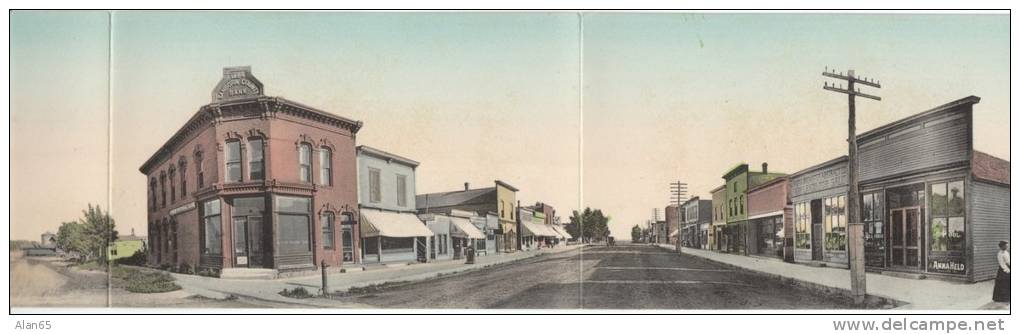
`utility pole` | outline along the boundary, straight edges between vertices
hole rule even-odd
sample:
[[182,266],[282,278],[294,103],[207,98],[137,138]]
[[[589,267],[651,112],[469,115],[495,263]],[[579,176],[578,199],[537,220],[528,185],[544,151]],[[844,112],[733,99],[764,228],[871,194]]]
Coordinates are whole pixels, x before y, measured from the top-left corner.
[[849,160],[848,167],[849,189],[847,201],[848,235],[848,248],[851,276],[851,291],[855,304],[863,304],[866,294],[866,275],[865,270],[863,225],[861,218],[858,171],[858,165],[855,117],[855,97],[859,96],[879,101],[880,97],[863,93],[854,85],[858,84],[875,88],[881,88],[880,81],[855,76],[854,70],[848,70],[845,76],[842,72],[837,74],[835,70],[831,70],[826,67],[822,74],[823,76],[846,81],[848,86],[844,90],[841,84],[838,88],[834,82],[832,86],[826,81],[823,89],[847,95],[849,109],[848,126]]
[[676,207],[677,213],[677,238],[676,251],[679,256],[682,253],[681,248],[682,250],[681,242],[683,235],[683,228],[680,222],[684,220],[680,215],[682,211],[680,207],[687,199],[687,184],[678,180],[670,184],[671,194],[671,200]]

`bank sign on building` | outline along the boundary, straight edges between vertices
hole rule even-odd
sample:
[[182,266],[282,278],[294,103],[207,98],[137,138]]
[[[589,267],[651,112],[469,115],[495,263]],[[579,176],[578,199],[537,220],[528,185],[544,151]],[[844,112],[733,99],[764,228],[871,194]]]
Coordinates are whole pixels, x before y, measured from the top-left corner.
[[[1009,238],[1009,162],[973,149],[973,107],[980,98],[970,96],[877,128],[858,135],[862,220],[865,224],[865,254],[867,267],[877,271],[893,271],[971,281],[986,280],[995,277],[997,242]],[[847,267],[846,225],[847,161],[842,157],[791,175],[791,201],[794,207],[795,257],[798,262],[817,261]]]

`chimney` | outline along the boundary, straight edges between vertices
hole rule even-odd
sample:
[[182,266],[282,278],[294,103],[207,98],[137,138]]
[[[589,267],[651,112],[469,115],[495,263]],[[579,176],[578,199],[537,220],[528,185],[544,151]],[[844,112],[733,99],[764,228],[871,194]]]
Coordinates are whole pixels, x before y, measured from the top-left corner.
[[467,190],[469,190],[469,184],[468,182],[464,182],[464,188],[465,192]]
[[762,172],[763,174],[767,174],[768,172],[768,164],[767,162],[763,162],[762,165]]

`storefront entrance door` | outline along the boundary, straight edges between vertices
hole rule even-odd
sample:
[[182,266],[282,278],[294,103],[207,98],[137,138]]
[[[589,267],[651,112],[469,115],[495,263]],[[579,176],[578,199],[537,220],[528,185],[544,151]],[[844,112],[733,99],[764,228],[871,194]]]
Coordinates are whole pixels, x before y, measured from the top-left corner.
[[811,246],[812,252],[812,260],[817,261],[823,260],[823,229],[822,220],[823,220],[821,200],[813,200],[810,207],[811,217],[811,224],[812,228],[811,233],[812,242]]
[[233,218],[234,250],[235,265],[239,267],[262,267],[263,263],[262,236],[262,216],[242,216]]
[[913,269],[917,269],[920,264],[920,253],[919,249],[920,229],[920,211],[919,207],[910,207],[890,210],[890,233],[891,257],[890,262],[892,266],[901,267],[907,267]]

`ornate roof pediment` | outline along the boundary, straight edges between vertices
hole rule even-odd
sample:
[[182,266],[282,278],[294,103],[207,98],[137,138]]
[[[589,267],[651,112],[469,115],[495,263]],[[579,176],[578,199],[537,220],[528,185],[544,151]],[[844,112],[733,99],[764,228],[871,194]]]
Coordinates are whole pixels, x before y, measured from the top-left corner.
[[256,78],[252,75],[250,66],[239,66],[237,67],[228,67],[223,69],[223,77],[215,87],[212,93],[212,102],[217,103],[232,100],[247,98],[264,96],[263,84]]

